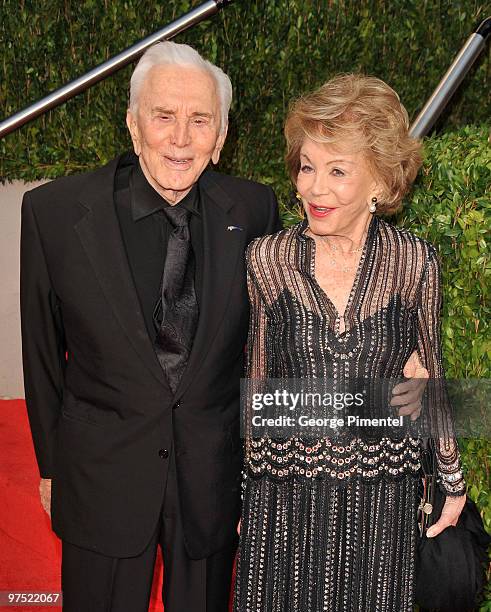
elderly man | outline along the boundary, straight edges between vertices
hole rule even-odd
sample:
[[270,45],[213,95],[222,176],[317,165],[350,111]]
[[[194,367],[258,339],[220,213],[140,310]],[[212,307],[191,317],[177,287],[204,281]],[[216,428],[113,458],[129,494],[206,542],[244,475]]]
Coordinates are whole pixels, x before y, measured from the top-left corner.
[[166,612],[221,612],[227,610],[240,501],[241,445],[239,431],[239,389],[248,316],[243,254],[252,238],[279,230],[277,203],[271,188],[208,170],[210,160],[217,164],[225,138],[232,91],[228,77],[188,46],[165,42],[148,49],[133,72],[127,121],[136,154],[125,154],[92,173],[63,178],[27,193],[23,201],[21,298],[26,399],[41,478],[41,494],[47,511],[51,502],[52,527],[62,540],[62,584],[65,610],[85,612],[137,612],[147,610],[157,546],[162,546],[164,561],[164,599]]
[[127,121],[136,155],[125,155],[92,173],[60,179],[26,194],[23,206],[22,249],[22,317],[26,398],[44,495],[49,498],[49,485],[52,478],[52,527],[63,541],[62,582],[66,610],[136,612],[147,610],[157,544],[163,549],[166,612],[222,611],[227,609],[239,514],[241,454],[238,399],[248,315],[243,256],[246,245],[255,237],[279,229],[277,203],[271,188],[206,170],[210,160],[217,163],[226,135],[232,91],[228,77],[188,46],[165,42],[148,49],[133,72]]

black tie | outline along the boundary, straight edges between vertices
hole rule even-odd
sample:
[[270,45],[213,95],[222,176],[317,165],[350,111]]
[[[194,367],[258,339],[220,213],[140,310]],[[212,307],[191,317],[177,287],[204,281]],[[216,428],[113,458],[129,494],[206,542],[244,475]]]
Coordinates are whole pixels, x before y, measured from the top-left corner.
[[198,307],[194,285],[194,274],[195,264],[190,239],[189,224],[190,212],[181,206],[177,205],[163,208],[164,212],[174,229],[169,237],[166,257],[161,286],[161,296],[154,313],[154,320],[157,331],[155,343],[156,354],[165,373],[172,391],[175,392],[188,361],[198,320]]

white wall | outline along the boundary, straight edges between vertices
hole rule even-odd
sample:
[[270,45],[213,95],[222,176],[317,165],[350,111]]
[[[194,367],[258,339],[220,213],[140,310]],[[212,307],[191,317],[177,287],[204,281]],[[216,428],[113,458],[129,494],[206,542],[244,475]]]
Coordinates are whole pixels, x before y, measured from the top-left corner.
[[20,230],[20,214],[22,198],[24,192],[42,183],[25,183],[19,180],[0,186],[0,335],[0,398],[20,398],[24,397],[22,370],[19,299],[19,252]]

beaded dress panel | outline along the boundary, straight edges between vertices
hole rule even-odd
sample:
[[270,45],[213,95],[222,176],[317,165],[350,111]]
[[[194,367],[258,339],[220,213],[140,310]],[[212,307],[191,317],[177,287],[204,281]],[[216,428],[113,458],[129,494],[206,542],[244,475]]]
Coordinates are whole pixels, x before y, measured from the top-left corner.
[[[375,442],[356,435],[338,442],[328,438],[315,439],[252,437],[247,426],[252,415],[246,413],[246,454],[243,487],[243,508],[234,602],[234,612],[412,612],[419,470],[420,442],[416,437],[381,438]],[[439,266],[434,248],[423,240],[374,216],[371,221],[344,317],[343,333],[339,313],[315,279],[315,241],[305,233],[308,228],[305,220],[291,228],[253,241],[247,251],[248,286],[251,308],[246,376],[251,379],[331,379],[336,380],[401,378],[404,366],[415,349],[432,380],[443,380],[439,325],[441,294]],[[440,433],[435,444],[440,485],[448,495],[461,495],[465,490],[458,449],[437,385],[429,385],[426,401],[438,406],[428,417]]]

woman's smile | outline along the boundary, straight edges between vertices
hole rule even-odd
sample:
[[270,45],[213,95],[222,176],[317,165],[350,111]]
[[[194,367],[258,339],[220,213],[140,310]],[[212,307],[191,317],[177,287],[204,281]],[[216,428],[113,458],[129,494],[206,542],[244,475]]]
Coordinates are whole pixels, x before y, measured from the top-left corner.
[[336,207],[331,207],[323,206],[309,202],[308,204],[310,211],[311,215],[317,218],[322,218],[332,213],[336,210]]

